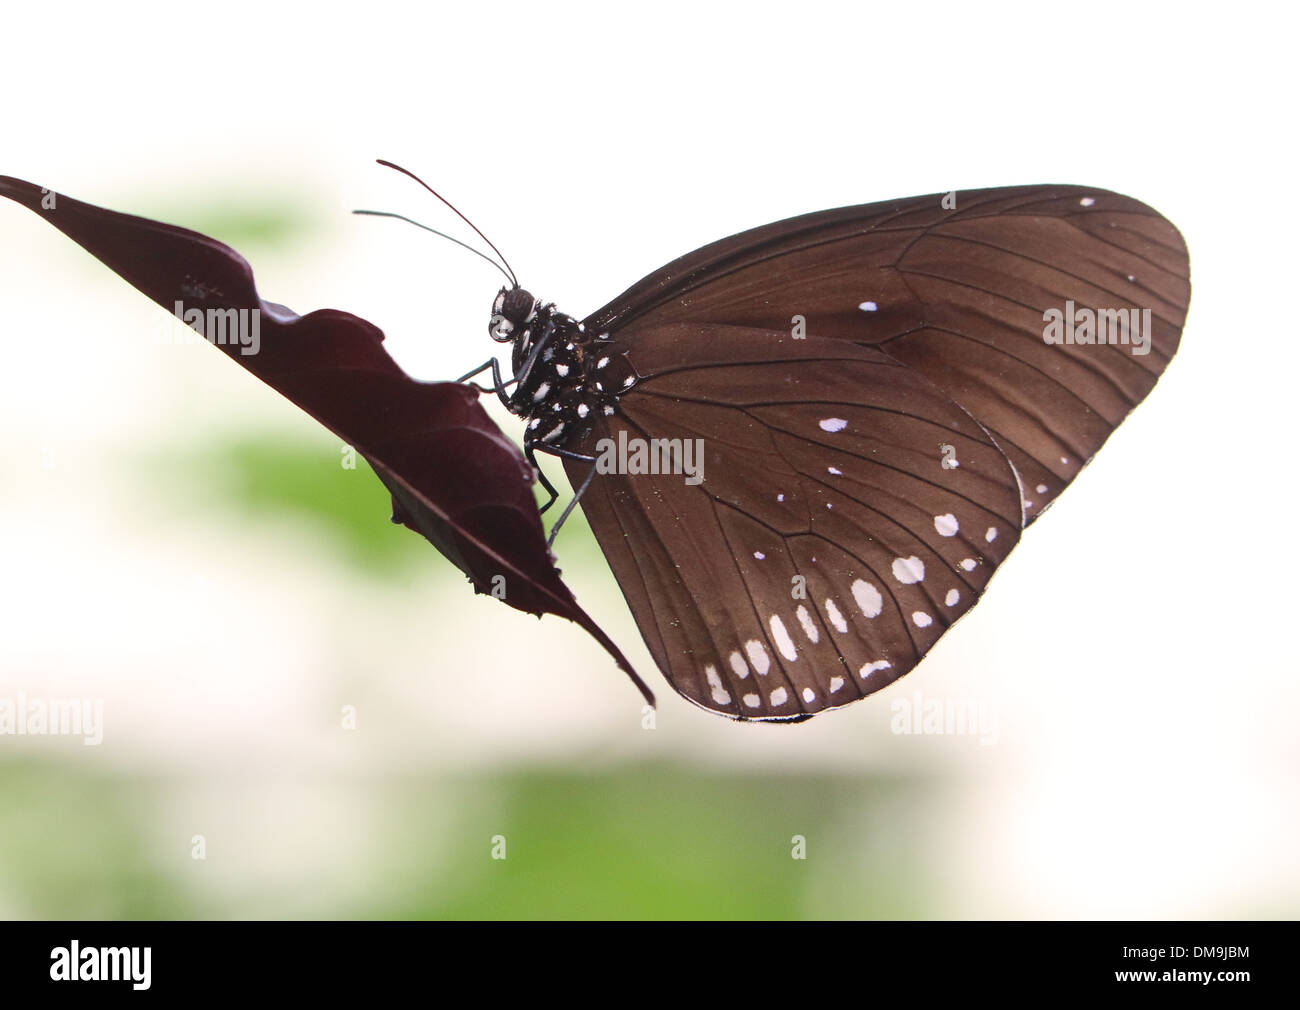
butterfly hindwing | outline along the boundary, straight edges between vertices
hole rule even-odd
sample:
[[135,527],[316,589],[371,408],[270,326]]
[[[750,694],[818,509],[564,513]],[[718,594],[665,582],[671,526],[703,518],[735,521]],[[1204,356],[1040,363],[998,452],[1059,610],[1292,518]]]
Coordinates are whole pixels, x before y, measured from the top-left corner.
[[[655,658],[678,692],[705,708],[737,718],[791,720],[848,703],[884,686],[912,668],[950,625],[976,601],[990,575],[1018,540],[1022,516],[1017,477],[988,433],[928,380],[878,351],[820,338],[795,339],[788,331],[709,325],[631,325],[611,349],[625,351],[639,378],[634,393],[570,449],[596,455],[602,445],[700,440],[703,482],[690,484],[685,473],[599,473],[581,502]],[[565,463],[575,484],[585,479],[590,464]],[[954,446],[959,466],[944,466],[943,445]]]

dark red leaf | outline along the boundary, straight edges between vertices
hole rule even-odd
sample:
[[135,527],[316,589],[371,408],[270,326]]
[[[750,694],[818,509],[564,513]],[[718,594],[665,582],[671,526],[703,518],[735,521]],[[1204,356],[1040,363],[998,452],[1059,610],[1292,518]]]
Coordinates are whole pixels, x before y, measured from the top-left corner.
[[511,607],[535,614],[553,613],[580,624],[610,653],[652,704],[653,696],[612,641],[577,604],[555,567],[532,493],[533,471],[513,442],[489,419],[472,388],[458,383],[420,383],[404,373],[382,346],[383,332],[369,322],[345,312],[325,308],[300,317],[284,306],[259,299],[250,265],[229,246],[189,230],[96,207],[17,179],[0,176],[0,194],[37,213],[165,309],[243,310],[260,312],[257,353],[235,341],[212,344],[323,424],[365,457],[393,496],[394,518],[425,537],[472,580],[476,591],[500,595]]

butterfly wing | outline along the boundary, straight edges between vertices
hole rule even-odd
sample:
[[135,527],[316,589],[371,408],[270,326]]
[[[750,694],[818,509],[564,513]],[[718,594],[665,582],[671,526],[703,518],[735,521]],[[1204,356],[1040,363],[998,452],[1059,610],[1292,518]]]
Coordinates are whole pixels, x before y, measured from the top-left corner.
[[[633,393],[569,448],[597,455],[603,439],[677,440],[690,463],[688,444],[700,439],[703,482],[687,483],[688,473],[640,473],[632,455],[625,459],[629,473],[600,473],[581,501],[653,655],[677,691],[706,709],[741,719],[795,720],[859,699],[907,672],[980,595],[991,574],[1018,539],[1022,518],[1020,489],[1014,472],[988,433],[928,380],[876,350],[824,338],[794,339],[788,331],[671,322],[639,327],[625,350],[640,379]],[[944,468],[939,445],[955,445],[961,465]],[[580,483],[591,464],[568,462],[571,479]]]
[[[937,195],[823,212],[779,222],[708,245],[656,271],[583,322],[630,358],[642,379],[620,400],[620,416],[600,420],[574,447],[588,450],[622,430],[642,438],[701,438],[705,447],[704,484],[687,486],[679,475],[599,474],[582,505],[656,660],[680,694],[708,709],[738,718],[793,720],[857,699],[906,673],[976,599],[1019,535],[1066,486],[1155,382],[1177,349],[1190,293],[1186,247],[1172,224],[1140,202],[1104,190],[1042,185]],[[1149,346],[1046,343],[1046,311],[1075,309],[1150,309]],[[575,485],[588,475],[585,464],[567,461]]]
[[[1026,491],[1026,524],[1033,521],[1075,476],[1134,406],[1147,395],[1177,349],[1190,295],[1187,249],[1174,226],[1145,204],[1119,194],[1076,186],[1036,186],[942,194],[822,212],[776,223],[711,244],[656,271],[586,320],[587,327],[634,342],[647,327],[673,322],[712,323],[790,330],[794,316],[803,316],[808,334],[879,348],[933,381],[989,430],[1017,469]],[[1150,344],[1146,353],[1134,353],[1133,344],[1046,344],[1044,313],[1068,305],[1088,310],[1150,309]]]

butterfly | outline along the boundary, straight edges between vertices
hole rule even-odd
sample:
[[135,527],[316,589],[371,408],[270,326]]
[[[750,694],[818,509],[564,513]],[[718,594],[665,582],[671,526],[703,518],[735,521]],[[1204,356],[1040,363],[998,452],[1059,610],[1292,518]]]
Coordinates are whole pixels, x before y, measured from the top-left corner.
[[909,672],[976,601],[1012,549],[1154,385],[1177,350],[1190,296],[1186,243],[1171,222],[1135,199],[1098,189],[1065,185],[1013,187],[933,195],[832,210],[773,223],[708,245],[657,270],[584,319],[569,316],[520,287],[512,272],[492,305],[489,335],[511,346],[511,381],[491,361],[493,388],[510,411],[526,420],[525,455],[558,455],[652,656],[677,693],[708,711],[739,720],[798,721],[864,698]]

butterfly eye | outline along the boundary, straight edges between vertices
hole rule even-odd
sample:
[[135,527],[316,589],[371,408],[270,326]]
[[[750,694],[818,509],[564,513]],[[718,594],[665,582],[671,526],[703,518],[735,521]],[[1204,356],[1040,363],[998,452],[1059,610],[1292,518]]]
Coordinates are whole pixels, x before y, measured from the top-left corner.
[[513,323],[503,315],[496,314],[492,317],[489,327],[489,334],[495,342],[511,342],[514,327]]

